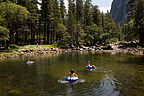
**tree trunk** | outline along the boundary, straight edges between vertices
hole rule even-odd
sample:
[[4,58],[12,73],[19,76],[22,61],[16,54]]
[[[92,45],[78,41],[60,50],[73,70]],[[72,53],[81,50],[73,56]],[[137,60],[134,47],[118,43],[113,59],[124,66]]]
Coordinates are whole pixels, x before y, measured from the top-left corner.
[[47,25],[45,21],[44,24],[44,29],[43,40],[43,44],[45,44],[46,40],[46,34],[47,26],[45,25]]
[[49,37],[50,29],[48,24],[47,29],[47,44],[49,44]]
[[140,30],[140,34],[139,38],[140,38],[139,42],[141,46],[144,46],[144,34],[143,29]]
[[15,44],[19,45],[18,44],[18,31],[16,29],[16,37]]
[[28,40],[27,39],[27,34],[28,34],[26,30],[25,35],[24,45],[25,43],[26,45]]
[[[51,42],[50,42],[52,45],[53,37],[53,31],[51,29]],[[52,26],[49,28],[52,29]]]
[[34,44],[35,38],[35,24],[33,23],[31,23],[31,44]]
[[7,40],[6,43],[6,48],[7,50],[10,44],[10,41]]
[[53,42],[52,43],[56,42],[55,41],[55,36],[56,30],[55,32],[55,27],[53,27]]

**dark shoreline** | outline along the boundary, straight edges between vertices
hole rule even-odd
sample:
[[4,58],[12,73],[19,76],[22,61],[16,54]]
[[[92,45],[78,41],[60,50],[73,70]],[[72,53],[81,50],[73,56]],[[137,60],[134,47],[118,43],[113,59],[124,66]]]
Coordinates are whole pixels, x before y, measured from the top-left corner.
[[93,47],[88,47],[78,48],[80,47],[68,48],[63,49],[57,48],[55,48],[51,47],[53,48],[45,47],[46,48],[41,47],[37,47],[36,50],[38,51],[34,51],[34,49],[20,49],[17,51],[15,51],[13,56],[1,57],[0,58],[1,59],[17,58],[22,57],[26,57],[38,55],[51,55],[64,53],[76,51],[83,52],[92,52],[105,53],[109,53],[113,54],[120,53],[127,53],[135,55],[144,55],[144,48],[128,48],[130,47],[126,48],[116,48],[118,47],[114,48],[110,47],[108,48],[105,46],[104,46],[100,48],[101,47],[91,46]]

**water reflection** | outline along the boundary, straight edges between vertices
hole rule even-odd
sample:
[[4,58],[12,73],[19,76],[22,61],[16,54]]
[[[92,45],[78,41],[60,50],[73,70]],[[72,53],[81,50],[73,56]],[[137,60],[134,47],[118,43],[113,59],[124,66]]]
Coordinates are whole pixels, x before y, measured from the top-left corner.
[[[86,53],[81,52],[83,53],[71,52],[73,53],[68,53],[55,56],[43,56],[45,55],[32,57],[32,58],[35,62],[35,63],[31,65],[27,65],[26,62],[29,58],[24,58],[4,60],[0,62],[0,96],[11,96],[9,95],[16,96],[120,96],[143,96],[144,94],[143,89],[144,91],[144,70],[143,61],[144,57],[142,56],[138,56],[123,54],[101,54],[88,52]],[[78,82],[74,83],[70,83],[65,81],[65,77],[66,75],[72,68],[75,69],[75,70],[78,75],[80,80]],[[87,71],[85,67],[88,60],[90,60],[92,64],[96,66],[96,70],[91,71]]]

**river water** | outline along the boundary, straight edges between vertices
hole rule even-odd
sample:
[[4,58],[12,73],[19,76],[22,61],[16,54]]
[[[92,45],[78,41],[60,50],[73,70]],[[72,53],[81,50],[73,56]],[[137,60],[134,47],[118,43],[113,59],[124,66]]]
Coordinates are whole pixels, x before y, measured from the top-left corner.
[[[144,56],[139,56],[119,53],[119,54],[97,53],[86,52],[86,53],[73,52],[71,53],[66,53],[58,55],[46,56],[43,55],[31,57],[31,58],[35,63],[33,64],[26,64],[26,62],[30,57],[24,58],[13,59],[3,60],[0,61],[0,96],[144,96]],[[65,82],[65,77],[71,69],[74,69],[76,74],[79,76],[79,82],[71,83],[73,82]],[[87,61],[91,61],[91,65],[92,64],[96,66],[96,70],[90,71],[86,69]]]

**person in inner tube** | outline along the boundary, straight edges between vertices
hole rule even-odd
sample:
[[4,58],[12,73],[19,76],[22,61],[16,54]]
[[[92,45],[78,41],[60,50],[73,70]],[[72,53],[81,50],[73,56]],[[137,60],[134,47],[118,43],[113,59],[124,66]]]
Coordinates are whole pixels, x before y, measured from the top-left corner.
[[91,65],[90,62],[91,61],[88,61],[88,65],[86,66],[92,66],[95,70],[96,68],[96,66],[95,65]]
[[30,59],[26,62],[29,63],[35,63]]
[[70,78],[77,77],[78,77],[78,75],[74,73],[74,69],[71,69],[71,70],[67,76],[72,77]]

